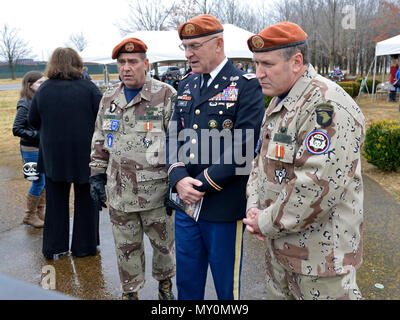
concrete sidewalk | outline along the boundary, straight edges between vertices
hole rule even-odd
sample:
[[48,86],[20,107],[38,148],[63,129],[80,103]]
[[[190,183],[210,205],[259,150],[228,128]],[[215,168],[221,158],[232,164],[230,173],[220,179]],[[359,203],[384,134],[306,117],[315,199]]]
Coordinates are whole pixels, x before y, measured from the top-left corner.
[[[41,255],[42,231],[21,224],[25,202],[24,197],[28,184],[17,174],[4,167],[0,167],[0,274],[40,286],[42,279],[46,274],[46,265],[53,265],[56,271],[56,290],[60,292],[79,299],[120,299],[121,293],[112,233],[107,210],[101,211],[100,232],[100,254],[94,257],[76,258],[68,255],[54,261],[48,261]],[[364,255],[364,262],[357,275],[358,284],[365,299],[400,299],[400,252],[398,245],[400,225],[400,205],[383,189],[374,181],[364,176],[365,192]],[[261,300],[266,298],[264,283],[265,278],[264,245],[245,231],[244,240],[244,259],[241,282],[241,298],[245,300]],[[151,247],[147,237],[145,241],[146,257],[146,284],[139,294],[141,299],[157,299],[158,282],[151,277]],[[206,288],[206,299],[215,300],[216,296],[210,272]],[[176,295],[175,283],[173,288]]]

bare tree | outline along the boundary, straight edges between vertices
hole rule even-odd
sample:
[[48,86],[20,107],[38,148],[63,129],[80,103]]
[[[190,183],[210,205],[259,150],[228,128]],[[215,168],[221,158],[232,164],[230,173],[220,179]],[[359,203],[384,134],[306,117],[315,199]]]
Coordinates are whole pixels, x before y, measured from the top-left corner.
[[121,34],[126,35],[126,34],[140,30],[146,30],[148,31],[153,30],[157,31],[164,30],[168,30],[169,18],[173,13],[176,8],[175,1],[170,4],[166,6],[159,0],[151,0],[143,1],[139,0],[135,0],[129,3],[130,12],[129,16],[124,22],[126,23],[123,25],[117,24]]
[[31,54],[31,49],[26,41],[25,41],[19,37],[18,30],[15,28],[10,28],[6,23],[0,33],[0,57],[3,57],[6,61],[11,71],[12,79],[15,80],[15,67],[19,60],[29,57]]
[[[194,1],[197,7],[198,8],[196,8],[200,15],[201,14],[212,14],[213,12],[213,8],[212,10],[213,4],[213,0],[196,0]],[[189,10],[191,9],[189,8],[188,8]]]
[[79,52],[81,52],[87,47],[88,43],[88,42],[82,32],[80,33],[74,33],[69,36],[69,42],[66,44],[71,46],[74,48]]
[[[170,17],[170,21],[168,23],[168,27],[171,29],[176,29],[183,23],[202,13],[199,3],[201,1],[195,0],[180,0],[176,5]],[[210,0],[204,0],[205,3]]]

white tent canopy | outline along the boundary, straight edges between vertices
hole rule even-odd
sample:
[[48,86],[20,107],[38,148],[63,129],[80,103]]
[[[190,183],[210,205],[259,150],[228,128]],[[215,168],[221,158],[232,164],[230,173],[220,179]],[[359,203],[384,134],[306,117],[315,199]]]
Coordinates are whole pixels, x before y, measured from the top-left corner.
[[377,43],[376,46],[376,51],[375,56],[398,54],[400,53],[400,35],[397,35],[397,36],[387,39]]
[[[179,47],[181,41],[176,30],[170,31],[138,31],[134,33],[126,35],[123,39],[110,39],[111,46],[103,44],[101,48],[97,48],[89,47],[81,53],[84,62],[89,62],[103,64],[115,63],[116,61],[111,59],[111,53],[114,46],[125,38],[133,37],[141,39],[148,47],[147,55],[149,59],[150,63],[165,61],[186,61],[185,54]],[[224,27],[225,52],[228,58],[251,59],[252,55],[247,46],[247,39],[253,34],[245,30],[230,24],[225,24]],[[96,52],[95,56],[90,54]]]
[[[375,90],[375,85],[376,67],[377,57],[380,56],[391,55],[400,54],[400,35],[398,35],[391,38],[378,42],[377,42],[376,46],[375,55],[374,65],[373,78],[373,83],[372,92],[376,91]],[[373,94],[372,96],[371,100],[372,98],[373,100]]]

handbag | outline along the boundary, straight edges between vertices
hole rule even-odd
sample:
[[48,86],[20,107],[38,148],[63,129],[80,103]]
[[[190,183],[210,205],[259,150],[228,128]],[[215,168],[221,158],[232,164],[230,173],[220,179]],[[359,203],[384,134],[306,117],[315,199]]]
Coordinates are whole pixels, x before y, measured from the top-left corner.
[[392,85],[396,88],[400,88],[400,78],[396,80]]

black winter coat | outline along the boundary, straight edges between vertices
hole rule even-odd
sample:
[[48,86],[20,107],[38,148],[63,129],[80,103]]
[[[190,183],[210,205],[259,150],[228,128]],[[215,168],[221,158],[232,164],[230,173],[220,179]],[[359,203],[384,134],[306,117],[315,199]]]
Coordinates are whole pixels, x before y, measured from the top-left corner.
[[83,79],[69,80],[49,79],[43,83],[35,93],[29,115],[28,120],[36,129],[40,129],[40,145],[38,165],[38,170],[54,181],[63,181],[83,184],[88,182],[90,170],[88,165],[90,161],[91,142],[99,105],[102,95],[98,88],[93,82]]
[[14,121],[13,128],[13,135],[20,137],[20,145],[25,146],[29,146],[39,148],[39,132],[30,125],[28,121],[28,115],[31,105],[31,100],[27,98],[23,98],[18,101],[17,106],[17,113]]

